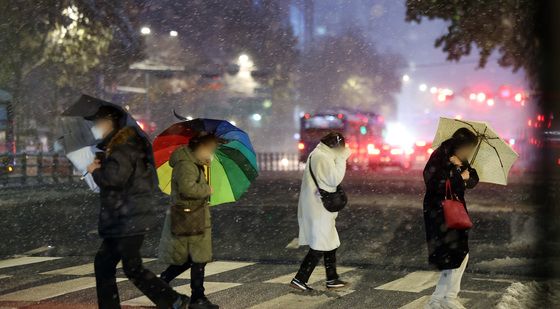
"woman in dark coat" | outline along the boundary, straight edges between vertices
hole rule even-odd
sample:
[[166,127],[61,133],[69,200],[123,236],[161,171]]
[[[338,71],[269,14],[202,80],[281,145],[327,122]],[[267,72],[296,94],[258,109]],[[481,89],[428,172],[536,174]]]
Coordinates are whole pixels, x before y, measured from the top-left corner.
[[426,188],[426,192],[423,205],[424,217],[429,256],[429,263],[442,271],[436,290],[425,308],[464,308],[460,303],[457,296],[459,292],[461,278],[467,264],[469,251],[468,242],[468,230],[451,229],[446,226],[444,217],[442,204],[446,196],[446,180],[450,180],[453,193],[466,207],[464,196],[465,189],[475,187],[478,182],[478,176],[475,170],[467,163],[478,143],[478,138],[473,132],[466,128],[461,128],[455,132],[451,138],[443,142],[432,154],[424,170],[423,175]]
[[153,203],[153,196],[157,189],[157,181],[149,143],[134,127],[127,127],[122,125],[125,116],[117,109],[110,107],[101,107],[95,115],[87,118],[95,121],[94,134],[103,139],[97,147],[104,151],[104,158],[91,164],[87,169],[100,189],[101,207],[99,217],[99,234],[103,241],[94,261],[98,302],[99,308],[121,308],[115,276],[117,264],[122,260],[124,273],[132,282],[139,289],[160,308],[182,309],[188,306],[188,297],[178,294],[165,282],[143,267],[140,250],[145,234],[156,225],[154,211],[156,207]]

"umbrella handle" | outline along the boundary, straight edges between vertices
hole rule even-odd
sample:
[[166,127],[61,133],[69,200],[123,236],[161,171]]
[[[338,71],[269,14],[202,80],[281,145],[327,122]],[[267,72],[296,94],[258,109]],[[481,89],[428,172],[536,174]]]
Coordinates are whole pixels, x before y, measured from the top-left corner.
[[470,162],[471,167],[472,166],[480,149],[482,142],[482,135],[479,139],[479,141],[477,147],[473,156]]
[[486,127],[485,127],[484,131],[481,135],[479,132],[478,136],[479,138],[478,142],[477,147],[474,154],[472,159],[471,160],[470,165],[474,165],[473,164],[480,149],[482,142],[482,140],[485,138],[485,134],[488,128]]

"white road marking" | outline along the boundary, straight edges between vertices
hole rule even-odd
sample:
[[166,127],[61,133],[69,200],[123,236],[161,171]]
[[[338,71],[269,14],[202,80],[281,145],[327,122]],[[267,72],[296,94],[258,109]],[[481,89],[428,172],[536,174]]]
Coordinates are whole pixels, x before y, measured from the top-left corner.
[[[254,309],[293,308],[321,308],[328,302],[335,299],[334,297],[330,297],[325,294],[315,295],[308,293],[290,293],[269,300],[258,304],[251,307],[248,309]],[[339,294],[339,296],[347,295],[353,292],[353,290],[347,290],[343,295]]]
[[45,252],[50,250],[54,248],[53,246],[43,246],[38,248],[30,250],[24,253],[23,255],[32,255]]
[[488,297],[492,297],[497,295],[501,295],[503,293],[492,291],[486,291],[468,290],[461,290],[461,293],[466,293],[481,294],[485,295]]
[[[231,288],[242,285],[240,283],[218,282],[204,282],[205,292],[206,296],[207,295]],[[124,305],[133,306],[152,306],[154,305],[146,296],[134,298],[121,303]],[[182,294],[189,295],[191,294],[190,284],[186,284],[188,285],[183,285],[173,288],[178,292]]]
[[409,292],[420,292],[436,285],[438,280],[440,276],[440,272],[424,271],[417,271],[408,274],[405,276],[396,280],[387,283],[377,287],[374,289],[387,290]]
[[[233,270],[245,267],[256,264],[257,263],[251,262],[236,262],[220,261],[216,261],[207,264],[205,268],[205,277],[206,277],[224,272]],[[183,279],[190,279],[190,270],[188,270],[183,273],[176,278]]]
[[[312,284],[318,282],[322,280],[326,280],[326,273],[324,267],[317,266],[308,281],[308,284]],[[282,276],[265,281],[265,283],[274,283],[289,284],[296,274],[295,272],[290,274]],[[337,267],[337,271],[339,275],[343,274],[347,272],[355,270],[355,268],[345,267]]]
[[299,247],[299,238],[295,237],[297,238],[295,238],[285,247],[288,249],[298,249]]
[[62,258],[60,257],[34,257],[22,256],[24,257],[19,257],[0,261],[0,269],[2,268],[6,268],[25,265],[36,263],[54,260]]
[[[40,301],[51,298],[86,289],[95,287],[95,277],[83,277],[80,278],[63,281],[37,286],[3,295],[0,296],[0,301],[30,301],[28,302]],[[123,281],[126,279],[117,279],[117,282]]]
[[511,284],[512,283],[517,282],[517,281],[509,279],[503,279],[485,278],[478,278],[474,277],[470,279],[472,280],[481,281],[498,282],[503,283],[507,283]]
[[423,309],[430,299],[431,295],[427,295],[419,298],[399,308],[400,309]]
[[[94,263],[88,263],[84,264],[65,268],[57,269],[50,271],[39,273],[42,275],[69,275],[82,276],[92,274],[94,273]],[[152,258],[144,258],[143,261],[145,263],[157,260]],[[122,268],[122,262],[118,262],[117,269]]]
[[[399,308],[400,309],[423,309],[430,299],[431,295],[427,295],[419,298]],[[464,305],[468,304],[469,300],[470,299],[460,298],[460,302]]]
[[3,279],[12,277],[13,276],[7,275],[0,275],[0,279]]

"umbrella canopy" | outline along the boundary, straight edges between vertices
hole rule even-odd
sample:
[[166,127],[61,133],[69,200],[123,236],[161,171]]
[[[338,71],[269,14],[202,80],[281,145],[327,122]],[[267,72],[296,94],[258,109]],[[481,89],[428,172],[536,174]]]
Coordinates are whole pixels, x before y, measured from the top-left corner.
[[255,152],[247,134],[243,131],[226,121],[210,119],[195,119],[190,121],[184,121],[174,124],[157,136],[153,145],[156,166],[161,190],[169,195],[171,191],[171,179],[172,169],[168,162],[172,153],[179,147],[188,144],[189,140],[200,132],[208,132],[227,142],[220,145],[216,151],[215,158],[209,166],[209,181],[214,190],[210,200],[210,205],[215,205],[237,201],[258,175],[258,170]]
[[97,142],[91,130],[93,124],[91,121],[87,121],[82,118],[78,117],[65,117],[61,119],[61,127],[63,134],[60,139],[60,141],[66,153],[74,151],[82,148],[86,145],[93,145]]
[[72,116],[85,118],[90,117],[96,114],[100,107],[107,106],[114,108],[118,110],[124,115],[122,126],[133,126],[139,128],[139,132],[143,132],[140,128],[136,120],[124,109],[120,105],[116,104],[97,98],[87,95],[83,94],[76,102],[62,113],[62,116]]
[[84,178],[92,190],[96,191],[97,187],[91,178],[91,175],[87,175],[86,168],[95,158],[95,152],[100,151],[94,147],[101,141],[95,139],[91,130],[94,122],[84,119],[90,117],[96,114],[100,107],[105,106],[110,106],[120,111],[123,116],[120,125],[136,127],[138,132],[149,142],[149,137],[139,126],[135,119],[120,106],[88,95],[82,95],[75,103],[62,113],[63,118],[62,127],[63,135],[61,140],[66,156],[72,163],[76,169],[86,176]]
[[470,163],[477,171],[480,181],[494,184],[507,185],[508,174],[513,164],[519,156],[511,147],[511,146],[498,136],[498,135],[487,122],[470,121],[446,118],[441,117],[439,123],[438,128],[433,143],[433,147],[438,147],[441,143],[450,138],[460,128],[467,128],[475,133],[479,138],[479,143],[474,153]]

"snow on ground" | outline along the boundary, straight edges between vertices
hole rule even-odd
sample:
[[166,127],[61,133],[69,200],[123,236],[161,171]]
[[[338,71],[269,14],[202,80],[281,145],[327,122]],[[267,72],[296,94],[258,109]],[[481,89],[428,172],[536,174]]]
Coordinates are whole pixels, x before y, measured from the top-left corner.
[[497,268],[510,267],[531,267],[535,261],[531,259],[523,258],[514,258],[507,257],[503,258],[497,258],[492,260],[484,261],[475,264],[477,267],[487,269]]
[[496,307],[498,309],[523,309],[560,308],[560,281],[538,282],[533,281],[527,283],[515,282],[508,288],[500,300]]

